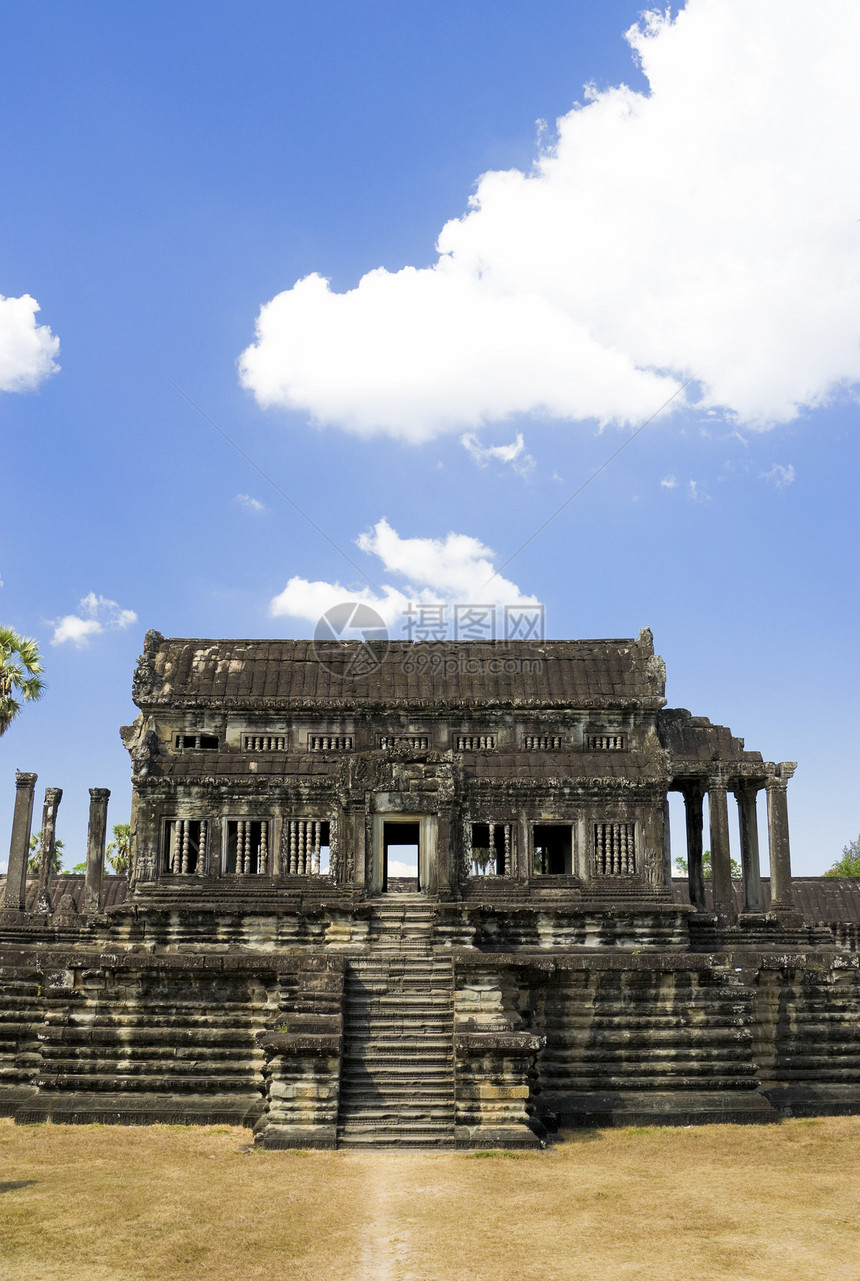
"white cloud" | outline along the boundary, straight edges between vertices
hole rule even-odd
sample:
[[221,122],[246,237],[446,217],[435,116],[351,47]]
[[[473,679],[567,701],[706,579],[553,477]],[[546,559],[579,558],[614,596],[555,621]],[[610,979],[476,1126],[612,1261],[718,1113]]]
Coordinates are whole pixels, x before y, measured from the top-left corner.
[[234,501],[248,511],[254,513],[260,513],[266,510],[265,504],[256,498],[246,493],[240,493],[235,496]]
[[54,336],[48,326],[36,324],[35,315],[40,309],[35,299],[26,294],[18,298],[6,297],[0,294],[0,391],[15,392],[31,390],[60,368],[53,360],[59,349],[59,339]]
[[295,576],[289,580],[284,590],[270,602],[270,612],[276,616],[292,616],[314,622],[336,604],[346,601],[361,601],[375,608],[389,627],[402,615],[410,604],[447,603],[497,605],[536,605],[538,598],[524,594],[512,581],[494,573],[492,550],[473,537],[451,532],[444,539],[404,538],[383,518],[367,533],[355,540],[360,549],[378,558],[386,574],[401,580],[397,586],[384,582],[378,590],[349,588],[337,582],[311,581]]
[[91,592],[79,602],[79,614],[71,614],[55,620],[51,643],[57,645],[69,641],[80,647],[86,645],[91,637],[109,630],[124,629],[137,621],[137,616],[134,611],[122,608],[115,602]]
[[710,496],[707,490],[700,488],[699,484],[696,480],[692,479],[688,481],[688,496],[691,501],[696,502],[710,502]]
[[647,96],[623,86],[587,93],[587,100],[559,120],[553,143],[543,147],[531,171],[489,172],[480,179],[466,215],[446,223],[438,239],[438,260],[431,268],[370,271],[353,290],[337,294],[319,274],[308,275],[261,307],[255,342],[240,357],[241,380],[262,405],[287,407],[366,436],[382,432],[415,441],[523,413],[629,423],[646,417],[690,374],[700,381],[702,412],[717,408],[756,428],[791,419],[801,406],[815,406],[860,379],[860,170],[848,161],[845,142],[860,129],[860,8],[854,0],[831,0],[815,10],[802,0],[691,0],[674,20],[653,11],[626,35],[650,85]]
[[669,474],[661,480],[660,484],[662,488],[671,490],[677,487],[677,480],[675,476],[671,474]]
[[466,433],[461,438],[461,443],[478,466],[485,467],[491,461],[512,465],[514,470],[523,477],[535,467],[535,460],[530,454],[526,453],[523,434],[519,432],[514,441],[508,445],[490,446],[482,446],[475,433]]
[[767,480],[774,484],[775,488],[784,488],[793,483],[796,478],[795,470],[793,464],[783,465],[774,463],[768,472],[762,474],[762,478]]

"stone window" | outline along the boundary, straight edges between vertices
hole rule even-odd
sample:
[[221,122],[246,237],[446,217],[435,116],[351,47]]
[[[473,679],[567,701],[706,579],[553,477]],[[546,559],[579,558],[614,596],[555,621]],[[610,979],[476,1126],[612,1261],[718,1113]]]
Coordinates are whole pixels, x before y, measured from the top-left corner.
[[282,752],[287,750],[288,741],[286,735],[258,734],[243,734],[242,739],[242,750],[247,751],[255,751],[259,752],[276,751]]
[[353,749],[354,740],[352,735],[336,735],[308,734],[307,745],[309,751],[348,751]]
[[174,737],[174,747],[179,750],[217,750],[219,746],[219,740],[216,735],[208,734],[195,731],[178,733]]
[[587,746],[589,750],[602,751],[611,751],[615,750],[622,751],[626,749],[626,735],[619,733],[603,733],[599,734],[588,734],[587,739]]
[[533,828],[533,854],[532,867],[534,876],[572,875],[572,830],[570,824],[536,824]]
[[380,739],[380,747],[384,749],[411,748],[418,750],[425,750],[429,748],[429,736],[425,735],[383,735]]
[[286,820],[282,827],[281,858],[282,875],[319,875],[321,868],[321,855],[324,850],[327,854],[330,847],[330,826],[329,821],[303,818]]
[[472,876],[510,875],[512,866],[511,824],[486,822],[471,824],[471,839],[470,860]]
[[169,819],[164,822],[162,847],[163,851],[163,872],[170,874],[193,874],[202,872],[205,868],[208,823],[204,819]]
[[479,751],[496,749],[496,736],[493,734],[486,734],[482,735],[455,735],[455,750],[460,751]]
[[531,751],[546,751],[561,750],[564,744],[562,736],[556,735],[525,735],[523,741],[524,750]]
[[594,824],[594,838],[595,870],[598,875],[630,875],[636,873],[636,835],[634,822],[608,822]]
[[226,822],[226,857],[225,870],[226,874],[249,875],[271,875],[270,824],[268,820],[243,819],[233,819]]

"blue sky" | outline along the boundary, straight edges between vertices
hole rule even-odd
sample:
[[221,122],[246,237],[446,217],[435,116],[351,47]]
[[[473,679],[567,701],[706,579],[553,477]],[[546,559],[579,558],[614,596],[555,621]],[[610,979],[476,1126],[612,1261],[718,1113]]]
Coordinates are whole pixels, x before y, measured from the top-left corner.
[[[860,177],[845,144],[860,124],[857,6],[833,0],[813,12],[795,0],[694,0],[659,23],[629,3],[304,3],[173,3],[7,6],[0,23],[4,51],[0,294],[19,303],[0,305],[0,422],[3,439],[0,620],[41,642],[49,690],[0,741],[0,866],[7,847],[16,768],[30,769],[65,792],[57,827],[75,862],[83,854],[89,786],[112,788],[111,822],[128,818],[129,770],[117,727],[132,720],[131,674],[147,626],[175,636],[309,636],[319,604],[361,592],[385,609],[395,635],[402,600],[480,600],[488,563],[497,569],[673,393],[676,398],[501,572],[496,601],[536,599],[545,605],[548,636],[630,636],[649,625],[668,667],[668,701],[728,725],[768,759],[800,762],[789,793],[795,871],[822,872],[857,833],[857,385],[860,380]],[[359,566],[373,587],[171,385],[197,404]]]

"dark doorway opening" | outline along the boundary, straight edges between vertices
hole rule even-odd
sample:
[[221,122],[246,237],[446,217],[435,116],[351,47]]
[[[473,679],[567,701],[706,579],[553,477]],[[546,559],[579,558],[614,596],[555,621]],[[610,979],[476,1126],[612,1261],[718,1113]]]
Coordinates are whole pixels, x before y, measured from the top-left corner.
[[533,875],[572,875],[572,834],[570,825],[554,824],[540,824],[533,827]]
[[416,822],[385,821],[383,827],[383,890],[393,892],[416,892],[420,889],[419,865],[420,824]]

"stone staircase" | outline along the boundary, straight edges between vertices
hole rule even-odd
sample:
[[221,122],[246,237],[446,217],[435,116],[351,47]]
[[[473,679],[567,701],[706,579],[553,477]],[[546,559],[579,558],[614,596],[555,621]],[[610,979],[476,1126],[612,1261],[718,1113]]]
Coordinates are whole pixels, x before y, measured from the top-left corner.
[[435,1148],[454,1147],[453,982],[451,959],[433,948],[434,907],[420,896],[402,893],[374,905],[371,949],[348,956],[344,1000],[344,1039],[337,1134],[338,1146],[374,1148]]

